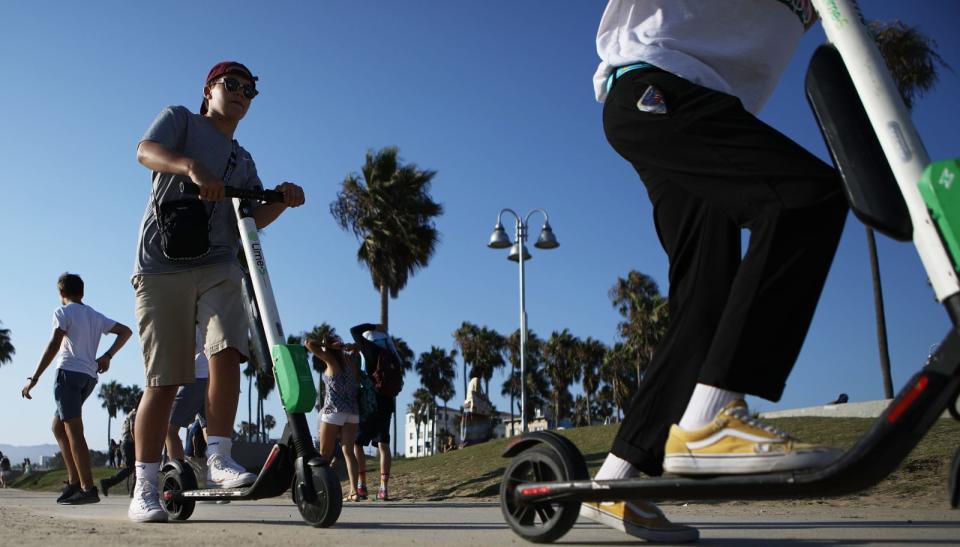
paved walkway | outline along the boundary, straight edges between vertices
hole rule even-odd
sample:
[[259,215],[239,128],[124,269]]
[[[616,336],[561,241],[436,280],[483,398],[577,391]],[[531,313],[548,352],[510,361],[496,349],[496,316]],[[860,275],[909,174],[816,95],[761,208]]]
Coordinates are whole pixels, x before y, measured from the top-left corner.
[[[305,525],[288,497],[225,505],[199,504],[191,520],[182,523],[139,525],[126,521],[127,498],[114,496],[92,506],[57,506],[54,494],[0,489],[0,546],[62,545],[107,547],[117,545],[187,545],[191,547],[209,545],[388,545],[394,547],[404,545],[527,545],[505,526],[497,503],[466,500],[437,502],[374,502],[346,504],[339,522],[330,529],[315,529]],[[670,518],[700,527],[702,545],[766,546],[771,545],[960,545],[960,512],[948,509],[894,509],[887,507],[862,507],[847,503],[788,502],[776,504],[740,503],[663,506]],[[631,543],[630,538],[619,532],[582,521],[558,543],[590,545],[621,545]]]

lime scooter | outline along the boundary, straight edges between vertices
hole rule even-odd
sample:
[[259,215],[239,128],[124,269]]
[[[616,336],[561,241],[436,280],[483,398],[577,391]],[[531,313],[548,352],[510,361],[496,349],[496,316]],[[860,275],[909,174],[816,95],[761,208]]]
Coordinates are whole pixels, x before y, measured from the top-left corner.
[[[835,461],[822,468],[786,472],[702,478],[668,477],[646,479],[590,480],[582,453],[566,438],[548,431],[525,434],[505,450],[504,457],[512,458],[503,475],[499,500],[505,521],[518,536],[533,542],[551,542],[563,536],[576,522],[581,503],[630,499],[674,499],[691,500],[816,498],[846,495],[871,487],[893,472],[946,410],[960,421],[960,281],[960,159],[931,163],[877,49],[866,30],[855,0],[813,0],[830,43],[819,48],[811,60],[805,83],[805,91],[842,179],[852,211],[862,222],[895,239],[914,243],[938,301],[943,304],[952,326],[937,349],[858,442]],[[960,449],[953,458],[950,481],[950,503],[956,509],[960,504]]]
[[[226,187],[226,196],[232,199],[247,265],[244,289],[252,339],[251,350],[257,354],[261,363],[271,362],[287,420],[281,442],[272,447],[254,483],[246,488],[216,488],[200,489],[193,468],[184,461],[172,461],[162,466],[160,480],[161,503],[172,520],[186,520],[193,514],[197,500],[253,500],[278,496],[290,488],[293,500],[304,520],[314,527],[328,527],[337,522],[342,508],[342,493],[339,479],[315,449],[305,414],[314,408],[317,394],[304,346],[286,344],[262,248],[251,212],[253,202],[282,202],[283,194],[273,190],[260,191]],[[198,188],[193,184],[181,185],[183,193],[198,193]]]

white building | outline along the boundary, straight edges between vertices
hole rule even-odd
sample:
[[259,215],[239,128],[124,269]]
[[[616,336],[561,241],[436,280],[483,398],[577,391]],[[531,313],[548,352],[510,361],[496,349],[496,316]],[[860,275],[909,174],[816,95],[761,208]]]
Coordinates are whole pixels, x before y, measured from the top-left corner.
[[442,450],[442,443],[448,433],[454,437],[454,444],[459,447],[460,439],[460,432],[461,410],[448,407],[436,407],[436,429],[437,443],[441,445],[435,448],[432,436],[434,432],[434,417],[431,412],[428,420],[419,424],[419,432],[412,413],[406,412],[404,442],[404,456],[408,458],[414,458],[431,455]]

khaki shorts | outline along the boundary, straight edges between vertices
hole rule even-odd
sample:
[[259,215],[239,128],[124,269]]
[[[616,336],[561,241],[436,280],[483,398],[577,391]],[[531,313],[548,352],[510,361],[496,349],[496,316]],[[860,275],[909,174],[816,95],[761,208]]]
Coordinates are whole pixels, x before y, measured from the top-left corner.
[[242,297],[241,281],[243,274],[238,264],[229,263],[165,274],[141,274],[133,277],[132,282],[136,297],[136,315],[144,357],[146,385],[151,387],[189,384],[195,381],[195,353],[196,341],[195,324],[199,327],[205,343],[205,354],[212,356],[227,348],[234,348],[246,359],[248,355],[248,323]]

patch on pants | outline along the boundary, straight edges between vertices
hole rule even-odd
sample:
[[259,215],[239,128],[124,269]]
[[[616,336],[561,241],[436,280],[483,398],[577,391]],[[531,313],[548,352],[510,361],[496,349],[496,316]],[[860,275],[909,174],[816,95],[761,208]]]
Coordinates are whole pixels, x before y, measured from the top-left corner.
[[659,89],[652,85],[649,85],[637,103],[637,108],[642,112],[657,114],[667,114],[667,108],[664,97]]

